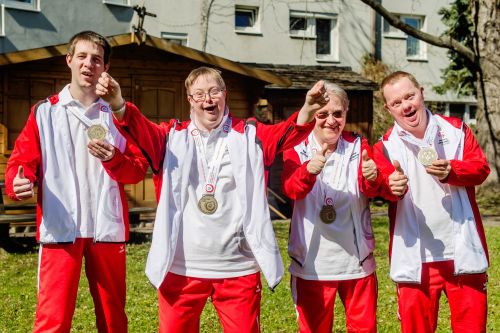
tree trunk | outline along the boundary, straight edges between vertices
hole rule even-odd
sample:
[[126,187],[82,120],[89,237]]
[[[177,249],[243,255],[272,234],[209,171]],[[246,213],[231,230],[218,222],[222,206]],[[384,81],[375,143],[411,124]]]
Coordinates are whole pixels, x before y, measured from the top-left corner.
[[479,56],[479,65],[480,69],[478,74],[477,99],[478,104],[476,117],[477,121],[477,138],[479,143],[486,155],[491,169],[491,173],[485,184],[498,183],[500,172],[500,53],[498,49],[500,45],[500,0],[473,0],[473,15],[477,36],[476,51]]

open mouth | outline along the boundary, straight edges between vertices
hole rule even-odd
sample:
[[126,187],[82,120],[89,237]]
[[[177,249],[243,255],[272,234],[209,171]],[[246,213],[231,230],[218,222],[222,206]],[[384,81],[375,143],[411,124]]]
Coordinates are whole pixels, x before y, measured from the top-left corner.
[[411,117],[415,115],[416,114],[416,110],[414,111],[413,111],[405,115],[405,117]]
[[92,74],[94,73],[86,71],[81,73],[84,77],[89,78],[90,78],[94,75]]
[[218,106],[214,105],[212,105],[204,107],[204,110],[209,112],[213,112],[216,108]]

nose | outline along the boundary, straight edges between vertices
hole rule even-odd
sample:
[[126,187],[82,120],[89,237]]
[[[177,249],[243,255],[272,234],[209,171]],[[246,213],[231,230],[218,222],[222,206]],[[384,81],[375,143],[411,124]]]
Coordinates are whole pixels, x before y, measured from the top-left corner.
[[329,113],[327,118],[326,119],[328,124],[335,124],[337,121],[337,119],[335,118],[333,113]]
[[204,95],[204,101],[206,102],[210,102],[212,101],[212,97],[211,97],[209,92],[205,92]]
[[412,108],[412,104],[408,101],[407,100],[403,100],[402,103],[402,108],[404,112],[405,112],[411,109]]
[[91,57],[86,57],[84,60],[84,65],[87,67],[92,67],[93,64],[92,61]]

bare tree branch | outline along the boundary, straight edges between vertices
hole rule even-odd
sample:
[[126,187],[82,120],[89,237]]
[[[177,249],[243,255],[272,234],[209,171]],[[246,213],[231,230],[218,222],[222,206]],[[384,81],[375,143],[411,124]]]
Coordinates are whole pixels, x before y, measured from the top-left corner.
[[473,63],[476,63],[476,57],[473,51],[456,40],[450,37],[438,37],[418,30],[404,23],[395,15],[391,13],[375,0],[360,0],[369,6],[382,16],[388,23],[409,35],[432,45],[450,49],[462,55]]

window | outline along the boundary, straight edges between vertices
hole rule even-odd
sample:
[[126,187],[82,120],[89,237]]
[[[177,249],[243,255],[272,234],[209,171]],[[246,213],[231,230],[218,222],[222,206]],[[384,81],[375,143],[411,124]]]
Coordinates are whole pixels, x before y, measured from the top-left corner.
[[165,32],[164,32],[161,33],[161,38],[162,38],[170,42],[185,46],[189,45],[188,44],[188,34],[186,33]]
[[458,104],[450,103],[449,108],[449,116],[451,117],[455,117],[461,119],[463,119],[465,112],[465,104]]
[[316,13],[291,11],[289,24],[290,32],[290,37],[294,38],[311,39],[315,39],[316,45],[316,59],[319,61],[338,61],[338,33],[337,16],[333,14]]
[[313,31],[314,25],[314,20],[304,17],[298,17],[290,16],[290,34],[292,37],[311,38],[315,38],[314,29]]
[[103,3],[111,5],[126,6],[130,6],[130,0],[103,0]]
[[5,10],[4,8],[4,4],[0,4],[0,37],[4,37],[5,35],[5,26],[4,22],[5,22],[4,14]]
[[[399,29],[389,24],[387,20],[384,19],[383,24],[383,33],[385,37],[397,38],[401,38],[405,39],[406,38],[406,34]],[[402,18],[398,15],[396,15],[397,17],[401,19]]]
[[[406,45],[406,53],[407,57],[414,58],[424,58],[423,47],[423,43],[419,40],[411,36],[407,36]],[[423,26],[423,19],[419,17],[402,17],[403,21],[408,25],[418,30],[422,30]]]
[[[426,44],[421,41],[420,40],[406,34],[397,28],[394,27],[384,20],[383,29],[384,37],[393,38],[397,38],[406,39],[406,54],[407,58],[417,60],[421,60],[426,58]],[[401,21],[410,26],[418,30],[424,30],[424,17],[418,16],[397,15]]]
[[0,4],[4,4],[6,8],[12,8],[28,10],[36,11],[40,11],[39,4],[39,0],[0,0]]
[[241,33],[260,33],[259,11],[259,7],[240,6],[236,5],[235,8],[235,28],[236,32]]
[[470,105],[469,108],[469,118],[470,120],[474,120],[476,119],[477,107],[476,105]]

